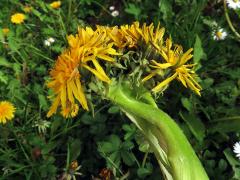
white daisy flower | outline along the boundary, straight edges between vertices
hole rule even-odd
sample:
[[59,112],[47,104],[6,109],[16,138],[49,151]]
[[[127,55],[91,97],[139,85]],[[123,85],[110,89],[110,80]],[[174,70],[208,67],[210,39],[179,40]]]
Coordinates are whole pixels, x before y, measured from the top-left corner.
[[48,40],[44,40],[44,45],[46,46],[50,46],[51,44]]
[[218,40],[216,41],[220,40],[224,40],[227,36],[227,32],[222,28],[219,28],[219,29],[213,31],[212,35],[214,40]]
[[44,44],[45,46],[49,46],[56,41],[55,40],[55,39],[51,37],[49,38],[45,40],[44,39]]
[[233,151],[236,155],[236,157],[240,159],[240,142],[236,142],[233,147]]
[[119,11],[116,10],[114,11],[110,14],[114,17],[120,16],[119,15]]
[[115,10],[115,6],[110,6],[109,9],[111,11]]
[[232,9],[235,9],[240,8],[240,0],[226,0],[227,4],[228,7]]
[[55,39],[51,37],[47,39],[49,40],[48,41],[52,43],[56,42],[55,41]]

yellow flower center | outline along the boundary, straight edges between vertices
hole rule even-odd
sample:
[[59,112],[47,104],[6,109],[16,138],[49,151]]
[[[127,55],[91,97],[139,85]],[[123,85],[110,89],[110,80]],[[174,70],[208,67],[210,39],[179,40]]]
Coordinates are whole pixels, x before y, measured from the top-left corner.
[[238,0],[232,0],[236,3],[240,1]]
[[216,31],[216,35],[220,40],[222,37],[222,32],[218,31],[217,33]]

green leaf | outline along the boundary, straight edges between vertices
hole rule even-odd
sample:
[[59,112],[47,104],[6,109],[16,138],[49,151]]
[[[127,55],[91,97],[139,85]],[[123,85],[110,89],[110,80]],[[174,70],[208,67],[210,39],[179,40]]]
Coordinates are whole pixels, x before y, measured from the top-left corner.
[[116,149],[120,147],[121,142],[120,138],[116,135],[111,135],[109,139],[110,141]]
[[71,142],[70,147],[70,161],[73,161],[77,159],[81,152],[82,148],[81,147],[82,143],[79,139],[75,139]]
[[106,153],[111,153],[117,150],[113,145],[112,147],[112,144],[108,142],[102,142],[104,143],[100,143],[99,146],[100,151]]
[[120,147],[121,143],[121,141],[119,137],[115,135],[111,135],[108,140],[109,141],[100,142],[99,144],[99,148],[100,152],[108,153],[112,153],[118,151]]
[[210,129],[209,127],[209,132],[213,133],[218,132],[224,133],[235,132],[240,132],[240,116],[236,116],[232,117],[227,117],[212,121],[210,125],[211,127]]
[[0,71],[0,82],[3,82],[4,84],[8,84],[8,76],[4,74],[4,73]]
[[131,140],[133,137],[134,139],[134,137],[136,133],[136,126],[133,124],[127,125],[129,124],[124,124],[122,127],[123,130],[126,131],[125,135],[124,136],[124,140]]
[[188,98],[182,97],[181,100],[183,106],[190,112],[192,112],[192,104],[189,100]]
[[42,155],[43,154],[49,155],[47,154],[50,153],[50,151],[51,151],[59,144],[55,142],[51,142],[49,143],[43,147],[42,151]]
[[219,159],[221,160],[219,161],[218,166],[221,171],[225,171],[226,170],[228,165],[227,166],[227,162],[223,159]]
[[119,113],[120,112],[120,108],[117,106],[113,106],[108,109],[108,113],[113,114]]
[[57,118],[53,120],[51,126],[51,135],[53,135],[58,129],[58,128],[62,126],[63,122],[61,119],[57,119]]
[[[109,163],[111,164],[111,167],[115,167],[115,166],[119,167],[121,162],[121,157],[119,152],[115,152],[113,153],[108,157],[112,160],[112,162]],[[113,162],[114,164],[112,164],[112,163]]]
[[121,151],[121,156],[123,161],[126,165],[131,166],[134,164],[135,160],[134,154],[130,152],[125,151]]
[[130,150],[134,148],[134,144],[130,141],[126,141],[122,143],[122,148],[126,150]]
[[160,12],[164,13],[163,14],[163,19],[166,21],[173,16],[172,3],[170,0],[160,0],[159,3],[159,8]]
[[152,173],[152,170],[151,169],[143,168],[139,168],[137,171],[138,176],[142,179],[146,179],[144,178]]
[[203,80],[202,80],[201,84],[203,89],[205,89],[209,88],[213,85],[214,81],[215,80],[211,78],[207,78]]
[[9,37],[8,39],[8,43],[9,47],[12,51],[17,52],[20,47],[20,46],[15,39]]
[[194,46],[194,52],[193,57],[194,63],[198,64],[196,69],[199,69],[201,67],[200,62],[201,59],[205,59],[206,57],[206,53],[205,55],[204,51],[202,47],[202,43],[201,40],[197,34],[196,37],[196,38]]
[[234,175],[233,178],[237,179],[235,180],[240,179],[240,161],[237,160],[233,157],[232,152],[230,149],[225,149],[224,152],[224,154],[226,158],[232,167],[233,171],[234,171]]
[[2,29],[0,29],[0,41],[3,42],[4,42],[4,37]]
[[48,104],[46,98],[47,97],[41,94],[38,95],[38,96],[40,107],[44,109],[42,110],[45,110],[45,112],[48,108]]
[[129,13],[130,14],[135,15],[133,16],[137,19],[139,19],[139,17],[141,13],[141,9],[134,4],[133,3],[129,3],[127,8],[125,8],[125,12]]
[[204,125],[198,117],[193,114],[189,113],[185,113],[180,111],[180,113],[179,113],[182,118],[186,123],[191,131],[198,141],[202,142],[205,136],[205,127]]
[[11,68],[11,63],[7,61],[5,57],[0,57],[0,66],[4,66],[9,68],[10,66]]

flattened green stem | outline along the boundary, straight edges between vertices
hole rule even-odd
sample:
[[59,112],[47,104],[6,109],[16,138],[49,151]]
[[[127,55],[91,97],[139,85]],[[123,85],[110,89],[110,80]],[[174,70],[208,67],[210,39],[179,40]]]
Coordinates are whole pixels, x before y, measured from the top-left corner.
[[[167,179],[182,180],[205,180],[209,179],[206,173],[199,160],[187,139],[181,130],[171,117],[155,106],[153,102],[148,93],[142,94],[141,99],[136,99],[134,94],[136,93],[137,89],[130,89],[130,85],[125,82],[116,84],[112,83],[109,88],[108,97],[111,101],[120,106],[130,119],[134,122],[147,138],[150,142],[150,144],[154,146],[153,150],[158,161],[161,165],[161,169],[170,173],[171,177],[167,174]],[[164,156],[159,153],[159,149],[163,150],[166,155],[167,160],[164,160]],[[160,147],[157,149],[156,141],[153,141],[152,137],[157,137],[157,142]]]

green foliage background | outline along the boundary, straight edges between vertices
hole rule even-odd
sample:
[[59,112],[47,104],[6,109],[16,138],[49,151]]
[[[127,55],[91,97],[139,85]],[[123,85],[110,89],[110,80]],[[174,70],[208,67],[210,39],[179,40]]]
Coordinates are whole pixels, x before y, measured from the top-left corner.
[[[15,105],[17,109],[14,121],[4,126],[0,125],[0,173],[1,179],[60,179],[64,173],[69,173],[69,164],[76,159],[81,167],[80,171],[83,175],[77,178],[82,179],[100,178],[99,174],[102,168],[112,169],[112,179],[162,179],[157,163],[152,153],[147,151],[148,145],[136,128],[113,104],[90,97],[93,101],[92,112],[84,112],[82,109],[75,119],[63,119],[59,114],[47,120],[46,115],[51,102],[46,98],[49,94],[45,84],[48,78],[48,74],[56,58],[67,45],[66,34],[77,33],[77,27],[88,25],[93,27],[97,24],[104,25],[118,25],[130,23],[136,20],[149,23],[153,22],[156,24],[160,21],[176,44],[182,44],[185,50],[194,46],[194,62],[198,63],[197,72],[200,76],[203,89],[201,98],[195,95],[182,87],[181,83],[175,83],[170,86],[163,96],[158,97],[158,105],[176,120],[193,146],[211,179],[240,179],[240,162],[232,152],[233,143],[240,140],[239,134],[240,130],[239,98],[240,92],[240,59],[239,43],[230,30],[224,17],[222,1],[212,0],[149,0],[63,0],[60,10],[53,10],[48,6],[51,1],[33,0],[1,0],[0,7],[0,27],[10,27],[10,32],[6,38],[0,30],[0,100],[9,100]],[[22,12],[25,4],[31,5],[34,9],[29,13],[26,22],[21,25],[13,25],[10,20],[11,15],[17,12]],[[212,25],[214,21],[227,30],[229,35],[225,41],[214,41],[212,37]],[[36,123],[41,124],[42,120],[51,122],[45,133],[41,133],[35,125]],[[53,37],[56,41],[49,47],[44,46],[43,41],[49,37]],[[113,18],[109,9],[113,4],[119,12],[119,16]],[[237,13],[230,11],[234,25],[240,22]]]

